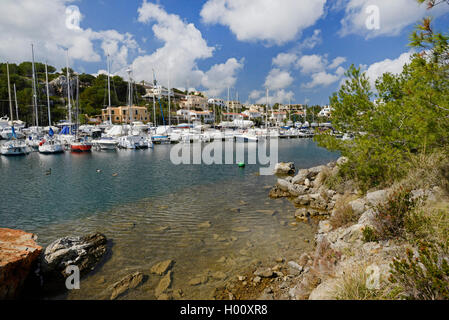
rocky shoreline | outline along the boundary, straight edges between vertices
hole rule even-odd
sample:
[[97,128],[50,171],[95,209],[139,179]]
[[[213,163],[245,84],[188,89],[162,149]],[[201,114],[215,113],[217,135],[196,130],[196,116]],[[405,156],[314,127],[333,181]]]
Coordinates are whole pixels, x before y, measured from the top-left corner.
[[[296,260],[289,257],[280,257],[268,265],[251,266],[247,273],[239,276],[217,291],[216,298],[221,299],[258,300],[329,300],[338,299],[338,291],[347,276],[358,272],[366,275],[367,285],[379,290],[380,283],[387,280],[390,275],[390,265],[393,258],[407,249],[405,244],[394,240],[382,241],[367,241],[364,237],[364,228],[374,228],[375,223],[376,207],[387,200],[394,189],[376,190],[363,195],[350,184],[341,186],[333,190],[325,184],[326,179],[336,176],[340,166],[348,160],[343,157],[326,165],[296,171],[293,163],[281,163],[276,166],[275,173],[281,176],[269,193],[270,198],[288,198],[296,208],[295,217],[299,222],[309,222],[314,219],[318,225],[315,237],[315,251],[304,253]],[[412,194],[417,198],[425,194],[427,201],[435,201],[442,193],[439,187],[435,186],[429,190],[413,190]],[[350,223],[346,223],[340,226],[335,221],[337,216],[346,209],[356,219]]]

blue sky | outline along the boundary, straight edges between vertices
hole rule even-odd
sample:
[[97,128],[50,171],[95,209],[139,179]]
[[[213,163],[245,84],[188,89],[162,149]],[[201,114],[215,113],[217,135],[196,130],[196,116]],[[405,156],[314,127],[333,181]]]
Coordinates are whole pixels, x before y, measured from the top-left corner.
[[[152,1],[148,0],[40,0],[38,5],[32,0],[1,0],[0,7],[1,12],[19,13],[24,16],[22,21],[13,15],[0,22],[0,42],[4,42],[0,49],[0,60],[29,60],[29,43],[35,43],[37,61],[47,61],[61,68],[65,63],[64,48],[69,47],[70,63],[77,71],[95,74],[106,68],[105,53],[110,52],[113,63],[112,73],[123,75],[126,68],[131,65],[135,80],[152,80],[152,69],[164,85],[171,84],[183,88],[187,86],[206,91],[210,96],[227,98],[227,87],[231,87],[231,94],[234,98],[237,92],[241,101],[261,102],[265,100],[265,86],[270,88],[270,102],[293,103],[326,104],[331,93],[337,90],[343,78],[343,72],[352,63],[363,66],[373,82],[384,71],[399,72],[411,55],[407,37],[416,22],[425,15],[435,16],[435,28],[447,32],[449,24],[449,6],[444,4],[428,13],[413,0],[279,0],[211,0],[203,1],[185,0],[181,1],[169,0]],[[366,28],[366,19],[377,17],[375,11],[366,12],[368,6],[378,8],[379,28],[370,29]],[[72,21],[77,30],[67,30],[66,17],[73,14],[82,16]]]

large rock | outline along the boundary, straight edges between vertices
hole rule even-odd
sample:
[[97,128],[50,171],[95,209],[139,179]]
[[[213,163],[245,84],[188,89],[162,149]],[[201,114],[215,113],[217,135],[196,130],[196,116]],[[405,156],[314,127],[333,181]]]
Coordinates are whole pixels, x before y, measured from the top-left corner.
[[304,184],[304,182],[308,175],[309,171],[306,169],[301,169],[296,176],[293,177],[291,182],[294,184]]
[[307,194],[309,188],[303,185],[294,184],[290,184],[288,190],[291,196],[299,196]]
[[102,234],[96,233],[85,236],[60,238],[49,245],[45,250],[41,259],[42,274],[45,280],[52,282],[59,282],[68,276],[65,271],[68,266],[78,266],[81,275],[85,275],[95,268],[95,267],[103,257],[107,251],[107,238]]
[[351,201],[348,203],[350,207],[351,206],[353,213],[359,216],[365,211],[366,203],[364,199],[357,199],[352,201]]
[[308,169],[308,173],[307,178],[310,179],[314,179],[320,172],[326,168],[326,166],[323,165],[314,167]]
[[386,201],[388,196],[388,191],[386,190],[378,190],[378,191],[367,193],[366,198],[366,203],[370,206],[376,206]]
[[14,299],[18,297],[20,293],[24,283],[30,272],[34,267],[36,261],[42,251],[42,247],[38,246],[35,241],[38,238],[33,234],[18,230],[0,228],[0,300],[7,299]]
[[275,174],[282,175],[291,175],[295,174],[295,166],[293,162],[286,163],[282,162],[277,164],[276,165],[274,171]]
[[291,186],[293,185],[286,180],[282,179],[278,179],[277,182],[277,186],[278,186],[280,190],[284,191],[288,191],[290,187]]
[[121,280],[112,285],[112,293],[110,299],[113,300],[115,299],[126,292],[130,289],[136,288],[138,286],[142,283],[144,275],[140,272],[136,272],[136,273],[128,275]]

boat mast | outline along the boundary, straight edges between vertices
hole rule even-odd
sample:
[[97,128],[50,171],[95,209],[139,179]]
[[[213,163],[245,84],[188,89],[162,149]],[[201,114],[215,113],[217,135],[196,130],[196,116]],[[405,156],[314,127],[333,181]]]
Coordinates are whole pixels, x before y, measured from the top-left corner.
[[6,63],[7,69],[7,74],[8,88],[9,104],[10,110],[11,122],[12,124],[13,118],[13,111],[11,95],[10,81],[9,68],[9,64],[8,62]]
[[18,107],[17,97],[16,90],[16,86],[14,82],[14,92],[15,102],[16,112],[16,116],[17,120],[19,120]]
[[68,48],[67,50],[66,61],[66,65],[67,89],[68,107],[68,119],[70,127],[70,134],[72,134],[72,117],[71,110],[70,91],[70,83],[69,64],[69,59]]
[[156,83],[154,69],[152,69],[153,73],[153,123],[154,127],[157,127],[156,119],[155,104],[155,91]]
[[268,111],[269,91],[268,86],[266,89],[266,109],[265,107],[266,111],[266,125],[265,123],[267,134],[268,132]]
[[109,53],[107,56],[107,63],[108,81],[108,106],[109,120],[109,124],[112,124],[112,116],[111,103],[110,86],[110,66]]
[[76,121],[76,130],[75,135],[76,133],[75,139],[79,138],[78,137],[79,123],[79,76],[77,76],[76,79],[76,115],[75,113]]
[[168,72],[168,108],[169,124],[169,128],[171,125],[171,100],[170,83],[170,72]]
[[128,77],[128,99],[129,113],[129,117],[130,125],[132,122],[132,117],[133,117],[131,108],[132,106],[132,94],[131,77],[131,69],[129,68],[127,69]]
[[34,48],[33,44],[31,44],[32,52],[32,70],[33,88],[33,95],[34,99],[33,100],[35,110],[35,114],[36,120],[35,118],[36,126],[37,127],[39,126],[38,115],[37,96],[37,91],[36,78],[35,71],[34,52]]
[[46,62],[45,66],[46,78],[46,87],[47,99],[48,117],[48,121],[50,128],[51,126],[51,120],[50,103],[49,90],[48,73],[48,66]]

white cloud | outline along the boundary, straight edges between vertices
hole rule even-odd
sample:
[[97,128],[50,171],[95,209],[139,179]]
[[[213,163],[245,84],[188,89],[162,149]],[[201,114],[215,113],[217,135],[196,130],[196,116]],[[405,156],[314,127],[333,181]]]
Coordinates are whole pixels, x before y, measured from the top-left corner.
[[[276,90],[274,95],[269,94],[268,98],[268,102],[271,106],[276,103],[280,103],[280,104],[284,103],[288,103],[288,102],[293,100],[294,96],[294,92],[290,91],[286,91],[284,89],[280,90]],[[261,96],[256,102],[256,104],[266,104],[267,100],[266,96]]]
[[0,56],[4,59],[14,62],[31,61],[31,52],[30,43],[35,45],[36,61],[47,61],[57,67],[65,67],[65,48],[69,49],[69,58],[86,62],[101,62],[103,52],[97,52],[94,47],[97,41],[103,49],[107,47],[107,43],[114,43],[116,49],[111,51],[112,59],[119,64],[125,63],[128,57],[128,50],[138,50],[137,44],[133,39],[132,35],[128,34],[123,35],[114,30],[100,31],[95,31],[91,29],[83,29],[81,25],[82,15],[77,6],[69,5],[74,1],[68,0],[42,0],[38,1],[28,0],[1,0],[0,5],[0,12],[4,13],[0,21],[0,44]]
[[315,31],[314,29],[313,35],[305,39],[304,40],[298,47],[298,50],[301,51],[306,49],[310,49],[309,50],[314,48],[318,45],[322,43],[321,30],[317,29]]
[[230,58],[223,64],[217,64],[211,67],[209,71],[205,72],[201,82],[204,87],[208,89],[207,94],[211,97],[216,97],[223,93],[227,88],[231,87],[235,84],[237,79],[236,74],[239,70],[243,68],[244,60],[238,61],[234,58]]
[[204,5],[201,11],[201,17],[205,23],[214,24],[221,24],[229,27],[239,41],[255,41],[260,40],[279,45],[294,39],[305,29],[315,24],[318,19],[323,16],[326,0],[311,0],[307,1],[289,0],[276,1],[268,0],[208,0]]
[[138,57],[133,61],[134,77],[138,79],[152,80],[152,69],[154,69],[157,77],[163,85],[167,85],[169,77],[173,86],[198,86],[201,82],[203,76],[203,72],[197,68],[196,60],[212,57],[214,48],[208,46],[200,31],[193,24],[184,22],[178,15],[169,14],[159,5],[144,1],[138,11],[139,12],[138,21],[145,24],[154,23],[152,29],[156,38],[162,41],[164,45],[151,54]]
[[250,92],[249,97],[250,100],[256,100],[260,98],[264,93],[262,90],[254,90]]
[[315,55],[305,55],[300,58],[297,62],[297,67],[300,68],[302,73],[306,74],[320,72],[325,70],[327,63],[328,63],[326,58],[322,56],[314,54]]
[[275,90],[282,89],[287,87],[291,85],[294,79],[293,78],[288,71],[283,71],[277,68],[275,68],[270,71],[266,78],[265,84],[264,85],[270,89]]
[[336,57],[328,67],[331,69],[334,69],[338,67],[342,64],[348,60],[344,57],[337,57],[337,59]]
[[290,67],[293,63],[295,63],[297,59],[297,55],[293,53],[280,53],[274,58],[273,59],[273,65],[283,68],[283,67],[286,68]]
[[193,24],[182,20],[180,16],[168,13],[158,4],[149,3],[145,0],[138,10],[138,21],[145,24],[152,24],[152,30],[156,38],[163,42],[163,46],[159,48],[150,54],[137,57],[133,63],[134,79],[152,81],[152,72],[154,68],[158,81],[167,87],[169,78],[171,87],[205,87],[209,95],[217,97],[228,87],[233,86],[237,80],[236,75],[239,70],[243,68],[244,58],[239,61],[235,58],[230,58],[225,63],[213,65],[206,73],[197,67],[197,60],[207,59],[213,56],[214,48],[209,46],[199,30]]
[[413,52],[407,52],[402,54],[397,58],[392,60],[390,59],[386,59],[382,61],[371,64],[370,66],[366,68],[366,74],[369,78],[370,83],[373,89],[374,88],[375,82],[382,75],[387,72],[394,74],[398,74],[402,72],[404,65],[410,62]]
[[336,74],[332,74],[325,71],[320,71],[322,72],[315,73],[311,76],[312,80],[310,82],[303,85],[304,88],[310,89],[314,88],[318,86],[322,86],[325,87],[330,85],[336,82],[340,79],[341,79],[341,75],[337,73]]
[[[426,5],[419,5],[417,1],[405,0],[349,0],[345,9],[345,15],[341,22],[342,26],[340,33],[343,36],[350,34],[359,34],[369,38],[380,36],[393,36],[397,35],[406,27],[415,23],[422,18],[429,15],[436,16],[449,12],[449,6],[440,6],[431,10],[427,10]],[[366,22],[370,15],[366,10],[368,6],[375,6],[379,7],[380,27],[378,30],[374,29],[370,30],[366,27]]]

